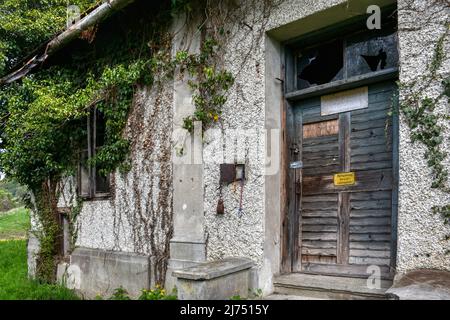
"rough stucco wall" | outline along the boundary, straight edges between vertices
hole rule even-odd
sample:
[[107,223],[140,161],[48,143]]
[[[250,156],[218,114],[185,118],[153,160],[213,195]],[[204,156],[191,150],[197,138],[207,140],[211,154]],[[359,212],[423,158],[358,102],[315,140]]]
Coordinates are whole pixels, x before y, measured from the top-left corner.
[[347,2],[344,0],[285,0],[276,10],[271,17],[269,22],[265,30],[270,30],[284,25],[303,18],[307,16],[329,8]]
[[[204,154],[205,208],[207,249],[208,259],[217,259],[226,256],[243,256],[251,258],[259,263],[262,256],[264,233],[264,185],[263,168],[262,130],[264,126],[264,88],[261,76],[250,81],[248,77],[260,72],[261,65],[255,63],[252,56],[252,61],[241,70],[242,75],[237,78],[235,89],[230,95],[228,106],[224,108],[223,118],[224,128],[222,140],[218,137],[222,133],[218,131],[211,131],[206,134]],[[220,163],[234,163],[235,161],[246,164],[246,181],[244,185],[242,196],[242,214],[238,213],[241,190],[240,182],[223,187],[223,196],[225,208],[225,215],[217,215],[216,210],[219,194]],[[236,75],[237,64],[228,69]],[[212,150],[219,150],[223,155],[223,161],[218,160],[222,157]],[[257,52],[254,58],[261,57],[261,52]]]
[[[205,209],[207,249],[207,260],[213,260],[228,256],[241,256],[248,257],[260,264],[263,252],[264,228],[264,183],[261,146],[261,137],[258,138],[257,130],[261,131],[264,127],[264,77],[262,40],[253,43],[255,35],[246,27],[239,33],[234,34],[224,49],[225,55],[225,68],[235,76],[235,84],[229,92],[228,102],[223,109],[222,119],[223,131],[214,128],[206,133],[203,154],[204,159]],[[225,215],[217,215],[216,210],[219,194],[220,163],[235,163],[246,163],[246,179],[242,199],[242,215],[238,213],[240,198],[241,187],[240,183],[235,183],[228,186],[224,186],[222,190],[225,208]],[[255,46],[246,62],[244,63],[245,52],[253,45]]]
[[[450,234],[450,228],[444,225],[441,217],[430,212],[432,206],[450,204],[450,196],[438,190],[431,189],[431,174],[423,155],[425,148],[418,143],[413,145],[410,142],[409,129],[405,122],[401,120],[400,129],[400,172],[398,234],[397,272],[401,273],[418,268],[450,269],[450,255],[444,253],[450,248],[449,242],[445,240],[445,236]],[[444,1],[428,1],[422,0],[408,1],[402,0],[398,2],[399,16],[400,82],[408,83],[420,77],[427,72],[427,68],[433,57],[435,43],[445,31],[445,21],[450,22],[449,7]],[[438,72],[438,77],[424,94],[433,98],[439,95],[443,89],[440,81],[450,75],[450,40],[448,35],[445,42],[445,58],[441,67]],[[436,111],[448,115],[449,109],[447,98],[443,96]],[[450,149],[450,125],[448,121],[444,122],[446,138],[444,144],[445,151]],[[446,167],[450,167],[450,163],[447,158]]]

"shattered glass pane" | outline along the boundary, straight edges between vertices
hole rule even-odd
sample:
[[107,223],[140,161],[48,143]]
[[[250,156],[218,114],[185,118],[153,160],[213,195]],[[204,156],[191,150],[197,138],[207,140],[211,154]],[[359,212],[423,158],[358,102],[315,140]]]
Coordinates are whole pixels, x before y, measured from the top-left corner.
[[346,49],[347,77],[351,77],[385,69],[395,67],[398,65],[397,37],[397,33],[391,29],[386,31],[382,30],[368,34],[360,35],[350,38],[347,44]]
[[299,54],[297,62],[298,69],[297,82],[297,89],[304,89],[315,85],[319,85],[342,79],[343,77],[343,44],[342,40],[335,40],[335,41],[313,48]]

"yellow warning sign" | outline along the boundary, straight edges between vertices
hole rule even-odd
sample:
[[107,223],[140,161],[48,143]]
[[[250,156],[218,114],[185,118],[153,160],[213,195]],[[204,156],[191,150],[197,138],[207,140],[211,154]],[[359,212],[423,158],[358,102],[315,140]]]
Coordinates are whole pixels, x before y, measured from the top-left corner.
[[339,186],[354,185],[355,183],[355,172],[348,172],[346,173],[342,173],[334,174],[334,184],[335,186]]

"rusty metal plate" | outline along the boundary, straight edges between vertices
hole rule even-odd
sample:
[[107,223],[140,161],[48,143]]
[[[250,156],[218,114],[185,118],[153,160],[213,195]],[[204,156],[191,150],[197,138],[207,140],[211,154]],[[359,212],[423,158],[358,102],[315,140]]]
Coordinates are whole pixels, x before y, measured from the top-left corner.
[[339,132],[339,126],[338,121],[339,120],[335,119],[334,120],[330,120],[324,121],[308,124],[303,125],[303,138],[305,139],[331,135],[337,135]]
[[220,164],[220,183],[231,183],[235,181],[236,175],[236,168],[235,164]]

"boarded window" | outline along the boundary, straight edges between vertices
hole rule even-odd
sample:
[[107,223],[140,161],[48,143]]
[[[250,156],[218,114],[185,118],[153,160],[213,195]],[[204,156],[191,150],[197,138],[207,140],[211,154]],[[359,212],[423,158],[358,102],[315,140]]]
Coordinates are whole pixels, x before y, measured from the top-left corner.
[[339,131],[339,127],[337,118],[336,120],[331,120],[319,122],[308,124],[303,125],[303,137],[304,139],[313,138],[332,135],[337,135]]

